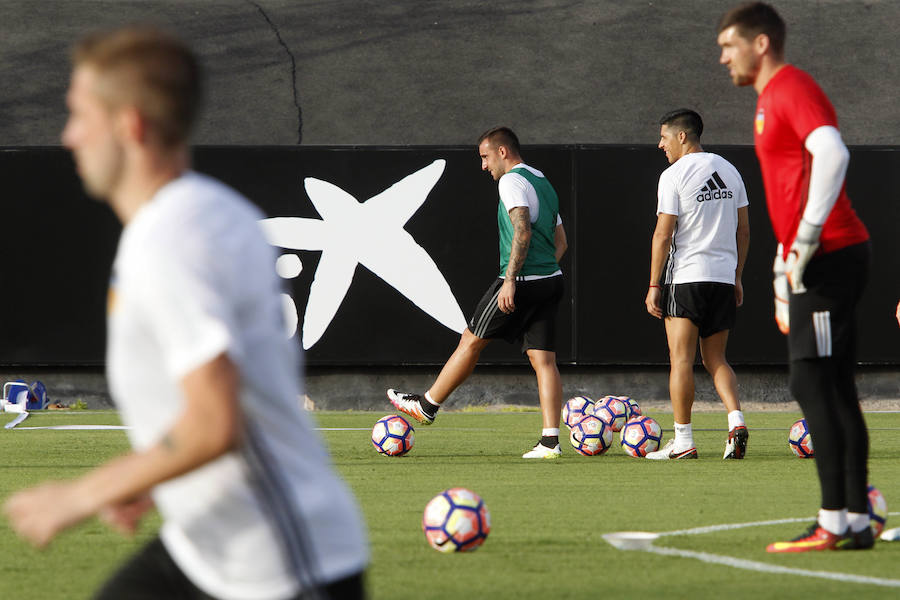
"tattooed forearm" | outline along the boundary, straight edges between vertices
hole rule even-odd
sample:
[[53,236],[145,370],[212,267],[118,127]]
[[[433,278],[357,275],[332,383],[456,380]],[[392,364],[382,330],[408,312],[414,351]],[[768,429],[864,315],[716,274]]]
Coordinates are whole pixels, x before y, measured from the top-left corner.
[[514,279],[520,271],[526,259],[530,243],[531,233],[530,215],[528,209],[524,207],[516,207],[509,211],[509,215],[514,229],[514,234],[511,246],[509,261],[505,276],[506,279]]

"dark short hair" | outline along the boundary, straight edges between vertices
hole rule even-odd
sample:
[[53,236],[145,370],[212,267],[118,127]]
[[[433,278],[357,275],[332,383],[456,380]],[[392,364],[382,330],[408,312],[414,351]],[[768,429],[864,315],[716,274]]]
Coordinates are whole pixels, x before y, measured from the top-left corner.
[[478,147],[485,139],[489,140],[491,145],[495,147],[505,146],[517,156],[520,152],[520,147],[518,138],[514,132],[509,128],[504,126],[500,126],[489,129],[480,135],[477,142]]
[[660,120],[659,124],[685,131],[689,136],[693,136],[699,139],[703,131],[703,124],[702,119],[698,113],[690,109],[684,108],[679,108],[665,114]]
[[95,33],[84,38],[74,47],[73,66],[94,68],[101,79],[106,79],[108,83],[97,90],[101,98],[111,109],[133,104],[150,124],[162,143],[169,146],[186,142],[200,108],[202,92],[200,67],[194,54],[185,43],[170,35],[150,27],[131,26],[111,31]]
[[720,32],[732,26],[736,27],[738,33],[747,40],[752,40],[762,33],[768,37],[774,55],[783,58],[786,35],[786,24],[771,5],[761,2],[747,2],[730,10],[720,19],[718,32]]

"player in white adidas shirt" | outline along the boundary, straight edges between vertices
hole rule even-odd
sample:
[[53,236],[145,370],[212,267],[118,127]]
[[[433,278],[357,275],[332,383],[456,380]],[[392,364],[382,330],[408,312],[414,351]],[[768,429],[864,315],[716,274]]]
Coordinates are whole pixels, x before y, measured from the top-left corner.
[[253,599],[364,598],[363,575],[368,555],[363,522],[353,496],[335,473],[321,441],[298,404],[300,355],[285,337],[274,251],[266,242],[257,223],[263,215],[235,191],[217,181],[189,170],[188,134],[200,100],[200,73],[193,54],[181,42],[152,30],[131,28],[85,38],[75,49],[73,77],[67,98],[70,114],[63,136],[89,193],[108,202],[124,226],[113,269],[108,316],[107,374],[112,395],[128,427],[133,451],[71,481],[49,483],[14,494],[4,508],[17,534],[41,547],[64,529],[96,514],[121,531],[133,532],[142,514],[155,502],[164,520],[159,536],[116,572],[96,596],[100,599],[191,598]]
[[742,272],[749,245],[748,201],[742,179],[734,166],[718,155],[703,151],[699,139],[704,128],[700,115],[688,108],[668,112],[660,121],[660,141],[658,147],[664,151],[671,166],[661,174],[658,187],[657,224],[652,238],[650,284],[645,303],[649,314],[664,320],[671,362],[669,386],[673,409],[675,436],[661,449],[646,456],[651,459],[689,459],[698,457],[692,434],[691,410],[694,399],[693,368],[698,340],[703,362],[728,413],[729,432],[724,459],[740,459],[744,457],[749,436],[739,402],[735,374],[725,357],[728,335],[735,322],[736,308],[743,303]]

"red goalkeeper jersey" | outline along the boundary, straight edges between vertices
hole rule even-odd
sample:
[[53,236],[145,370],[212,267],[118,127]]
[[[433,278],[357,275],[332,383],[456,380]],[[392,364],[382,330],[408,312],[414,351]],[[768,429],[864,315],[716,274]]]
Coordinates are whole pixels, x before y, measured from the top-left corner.
[[[759,95],[754,128],[755,149],[761,168],[766,194],[767,205],[775,236],[787,253],[794,239],[807,202],[812,156],[804,146],[807,135],[821,126],[837,126],[836,112],[827,97],[809,74],[791,65],[786,65],[777,72]],[[844,184],[837,200],[823,227],[819,252],[829,252],[868,240],[870,235],[851,206]]]

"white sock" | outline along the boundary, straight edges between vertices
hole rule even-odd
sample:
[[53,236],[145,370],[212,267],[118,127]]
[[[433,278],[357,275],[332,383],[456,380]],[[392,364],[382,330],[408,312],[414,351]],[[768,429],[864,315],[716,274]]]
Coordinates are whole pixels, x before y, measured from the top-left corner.
[[818,525],[833,534],[837,535],[841,535],[845,533],[848,526],[848,517],[846,509],[832,510],[820,509],[818,513]]
[[694,447],[692,432],[692,423],[682,424],[674,422],[675,437],[674,450],[677,451],[682,451]]
[[440,404],[434,401],[431,397],[430,392],[426,392],[424,396],[425,399],[431,404],[438,407],[440,406]]
[[559,428],[543,428],[542,431],[542,437],[545,436],[554,436],[558,437],[559,435]]
[[744,416],[741,410],[735,410],[728,413],[728,422],[729,430],[732,430],[736,427],[741,426],[745,426]]
[[866,528],[871,526],[870,519],[870,515],[867,513],[858,513],[848,512],[847,515],[848,524],[852,532],[858,532],[862,531]]

